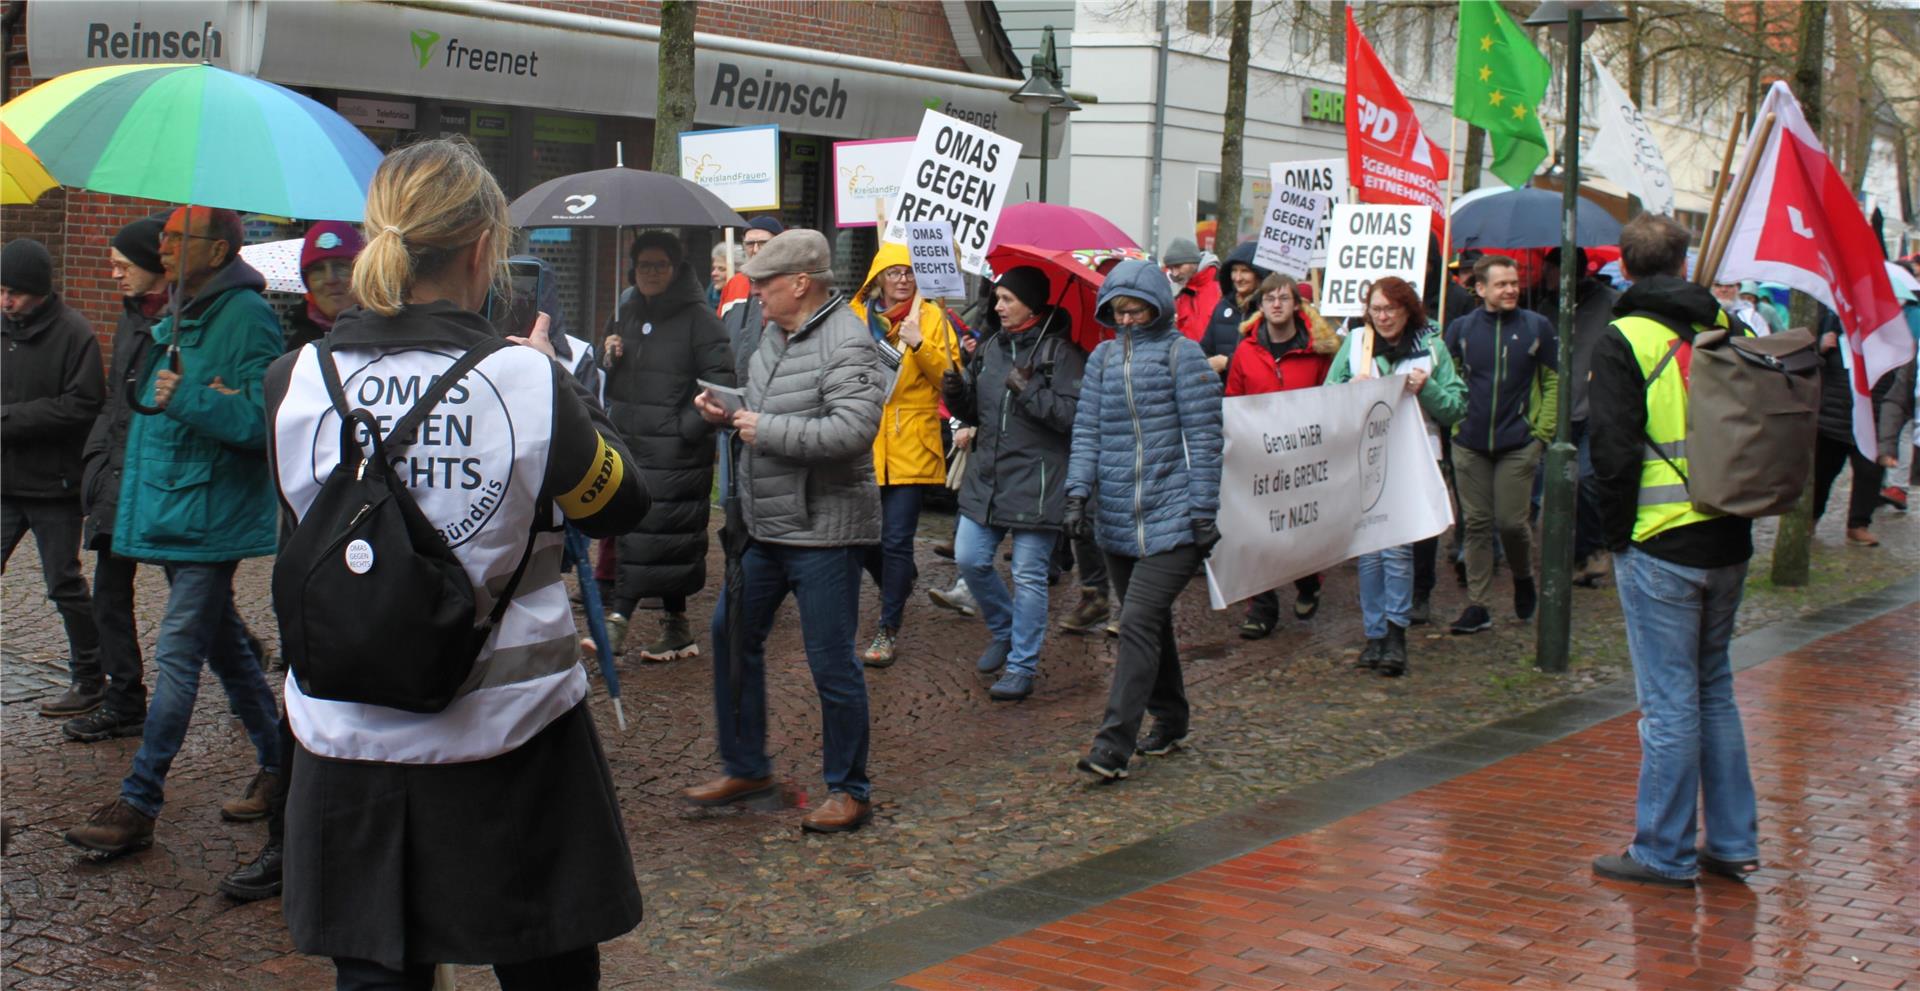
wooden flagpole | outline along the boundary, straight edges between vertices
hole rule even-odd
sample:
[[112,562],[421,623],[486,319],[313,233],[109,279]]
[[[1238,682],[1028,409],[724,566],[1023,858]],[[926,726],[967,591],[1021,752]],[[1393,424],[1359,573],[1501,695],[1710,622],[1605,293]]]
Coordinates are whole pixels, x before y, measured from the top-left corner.
[[1721,167],[1699,249],[1699,259],[1703,261],[1708,257],[1715,235],[1723,199],[1730,183],[1730,173],[1732,162],[1746,119],[1746,108],[1736,110],[1736,116],[1723,156]]
[[1721,220],[1727,230],[1714,240],[1711,255],[1702,255],[1696,283],[1710,287],[1713,279],[1717,274],[1732,233],[1731,226],[1744,207],[1752,182],[1760,154],[1769,142],[1776,123],[1775,115],[1769,113],[1761,122],[1741,172],[1739,184],[1727,206],[1727,210]]

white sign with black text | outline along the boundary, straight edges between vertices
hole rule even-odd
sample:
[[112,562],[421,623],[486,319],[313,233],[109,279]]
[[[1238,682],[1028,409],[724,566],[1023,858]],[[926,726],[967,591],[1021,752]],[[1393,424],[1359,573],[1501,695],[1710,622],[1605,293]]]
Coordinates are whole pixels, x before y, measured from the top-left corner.
[[918,291],[923,299],[964,297],[966,293],[964,281],[955,255],[951,229],[943,222],[927,223],[915,222],[907,224],[907,244]]
[[1322,268],[1326,266],[1330,213],[1334,205],[1345,201],[1347,193],[1347,162],[1345,158],[1270,163],[1271,185],[1273,189],[1288,188],[1322,194],[1326,199],[1309,267]]
[[1324,195],[1276,185],[1271,192],[1255,252],[1255,265],[1300,280],[1307,275],[1327,202]]
[[1224,445],[1218,525],[1224,537],[1205,561],[1211,602],[1215,610],[1361,555],[1409,543],[1443,532],[1452,522],[1451,504],[1431,448],[1416,397],[1406,391],[1404,375],[1311,388],[1226,398],[1223,407]]
[[1323,284],[1320,311],[1324,316],[1351,317],[1364,315],[1367,291],[1375,280],[1393,275],[1411,282],[1417,293],[1423,289],[1428,247],[1430,210],[1423,206],[1341,204],[1335,205],[1332,216],[1328,263]]
[[951,226],[961,269],[977,275],[984,266],[986,250],[1007,196],[1021,147],[1021,143],[929,109],[925,114],[895,200],[884,240],[904,243],[907,235],[906,225],[913,222],[942,222]]

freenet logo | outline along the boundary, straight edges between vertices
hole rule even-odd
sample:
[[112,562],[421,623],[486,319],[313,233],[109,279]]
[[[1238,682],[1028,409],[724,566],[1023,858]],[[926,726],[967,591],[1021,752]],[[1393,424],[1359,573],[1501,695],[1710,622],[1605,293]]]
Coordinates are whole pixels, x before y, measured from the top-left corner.
[[431,59],[433,45],[439,40],[440,36],[438,32],[419,30],[415,30],[410,33],[412,46],[417,56],[420,68],[425,68]]
[[[462,44],[456,36],[446,40],[441,66],[445,68],[537,78],[538,51],[518,52],[470,47]],[[434,60],[434,48],[442,36],[438,32],[417,29],[410,32],[410,41],[420,69],[426,69]]]

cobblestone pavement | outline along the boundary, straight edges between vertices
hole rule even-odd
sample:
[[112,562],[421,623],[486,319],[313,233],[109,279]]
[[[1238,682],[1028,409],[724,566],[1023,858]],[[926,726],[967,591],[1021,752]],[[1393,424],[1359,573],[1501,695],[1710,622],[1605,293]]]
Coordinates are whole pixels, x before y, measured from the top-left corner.
[[1625,715],[1328,825],[980,948],[896,981],[920,991],[1059,989],[1329,989],[1392,988],[1763,989],[1810,988],[1858,991],[1920,987],[1920,821],[1913,786],[1920,777],[1920,670],[1913,647],[1920,617],[1910,606],[1743,671],[1736,680],[1759,802],[1761,870],[1744,884],[1705,875],[1696,888],[1680,890],[1598,880],[1588,870],[1591,857],[1622,850],[1630,838],[1639,752],[1636,715]]
[[[1389,682],[1349,669],[1360,638],[1351,567],[1328,574],[1320,616],[1252,644],[1233,636],[1239,613],[1208,612],[1203,587],[1189,588],[1175,615],[1196,719],[1188,758],[1140,770],[1123,788],[1090,793],[1067,769],[1089,740],[1106,693],[1110,649],[1104,639],[1050,636],[1037,695],[1023,704],[990,703],[970,663],[986,640],[981,623],[936,609],[916,592],[894,668],[871,672],[875,823],[852,837],[810,838],[797,829],[798,809],[818,797],[818,715],[790,604],[769,647],[770,749],[788,785],[780,808],[707,812],[682,805],[677,790],[715,772],[708,659],[644,667],[631,654],[621,670],[630,730],[618,734],[596,676],[592,707],[605,738],[649,915],[639,930],[605,946],[606,987],[698,987],[747,965],[909,916],[921,909],[1070,863],[1621,678],[1625,661],[1612,590],[1576,590],[1575,670],[1555,678],[1532,669],[1532,631],[1503,610],[1496,631],[1465,639],[1417,632],[1411,677]],[[275,901],[238,906],[216,893],[217,879],[258,850],[264,828],[221,822],[217,805],[243,789],[252,772],[247,743],[214,681],[206,679],[151,850],[102,864],[64,845],[58,833],[114,794],[139,741],[71,744],[32,710],[32,697],[57,691],[64,646],[55,614],[42,595],[30,547],[21,548],[0,585],[4,815],[18,828],[1,867],[0,965],[11,988],[313,988],[331,980],[328,966],[292,953]],[[1777,591],[1763,579],[1769,524],[1740,624],[1749,630],[1920,572],[1920,516],[1883,522],[1880,550],[1845,549],[1834,521],[1819,530],[1811,588]],[[241,566],[237,604],[253,628],[273,644],[265,560]],[[953,567],[930,552],[951,524],[931,514],[922,525],[920,589],[951,583]],[[143,568],[139,607],[148,643],[165,594],[158,572]],[[1462,607],[1461,591],[1443,574],[1433,613],[1443,623]],[[462,969],[461,987],[492,987],[485,971]],[[1054,594],[1055,620],[1073,604],[1065,585]],[[710,613],[714,589],[692,601],[696,617]],[[640,614],[632,643],[650,635],[651,614]]]

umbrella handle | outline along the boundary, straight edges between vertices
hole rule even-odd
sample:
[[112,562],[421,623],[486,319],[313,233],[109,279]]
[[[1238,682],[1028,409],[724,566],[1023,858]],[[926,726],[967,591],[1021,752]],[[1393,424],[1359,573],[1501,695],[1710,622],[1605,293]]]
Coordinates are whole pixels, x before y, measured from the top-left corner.
[[[165,406],[147,406],[139,401],[138,394],[137,378],[129,377],[125,383],[126,401],[130,409],[143,415],[157,415],[164,412]],[[183,366],[177,345],[170,344],[167,349],[170,370],[176,375],[182,374]]]

